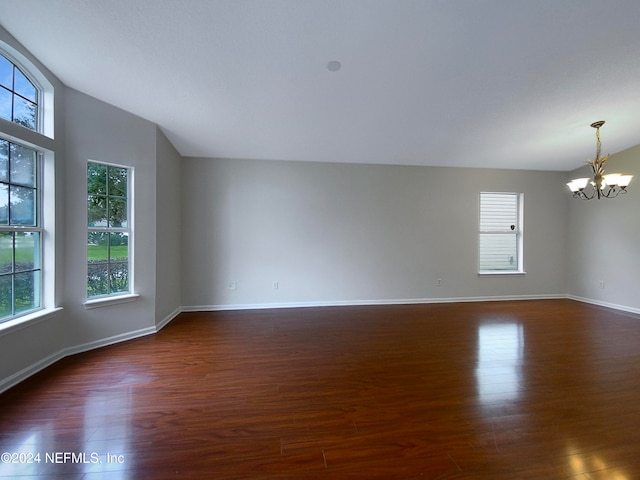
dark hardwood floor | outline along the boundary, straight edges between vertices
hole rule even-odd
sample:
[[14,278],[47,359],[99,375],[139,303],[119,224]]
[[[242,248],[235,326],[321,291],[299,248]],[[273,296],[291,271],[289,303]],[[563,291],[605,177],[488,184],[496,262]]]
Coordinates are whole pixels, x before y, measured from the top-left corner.
[[339,307],[182,314],[158,334],[67,358],[0,395],[0,452],[16,452],[0,464],[0,476],[13,478],[116,479],[214,478],[219,479],[523,479],[630,480],[640,478],[640,317],[567,300],[358,307]]

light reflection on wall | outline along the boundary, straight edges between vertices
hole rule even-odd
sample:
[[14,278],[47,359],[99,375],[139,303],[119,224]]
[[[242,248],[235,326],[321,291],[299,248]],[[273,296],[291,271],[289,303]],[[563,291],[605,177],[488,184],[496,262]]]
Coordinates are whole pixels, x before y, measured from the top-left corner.
[[476,376],[478,397],[482,404],[490,404],[513,400],[517,399],[520,393],[524,347],[524,335],[523,326],[518,323],[493,323],[480,325],[478,331],[478,340]]

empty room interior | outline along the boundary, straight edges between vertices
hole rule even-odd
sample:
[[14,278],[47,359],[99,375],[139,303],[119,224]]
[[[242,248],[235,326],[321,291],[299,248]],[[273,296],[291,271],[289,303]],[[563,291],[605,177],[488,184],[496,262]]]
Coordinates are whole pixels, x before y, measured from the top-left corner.
[[516,479],[632,480],[640,477],[637,406],[640,402],[640,5],[639,1],[376,0],[103,0],[2,0],[0,12],[0,478],[115,479],[211,478]]

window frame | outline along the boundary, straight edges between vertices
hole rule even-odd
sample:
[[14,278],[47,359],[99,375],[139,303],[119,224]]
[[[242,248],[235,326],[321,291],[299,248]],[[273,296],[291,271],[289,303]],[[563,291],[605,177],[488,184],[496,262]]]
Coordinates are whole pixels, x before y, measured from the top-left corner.
[[[37,200],[34,206],[36,210],[37,224],[40,234],[40,243],[38,251],[40,263],[39,267],[40,273],[37,287],[38,307],[17,312],[11,307],[12,313],[0,319],[0,336],[16,329],[49,318],[62,307],[56,307],[56,257],[55,228],[56,220],[55,155],[56,147],[54,141],[54,86],[46,75],[25,55],[6,41],[0,39],[0,53],[12,66],[12,89],[2,88],[11,94],[11,108],[13,112],[14,95],[22,96],[14,90],[15,86],[14,79],[16,68],[32,84],[36,91],[37,109],[35,130],[5,117],[0,118],[0,139],[31,149],[36,152],[36,177]],[[22,226],[17,229],[5,228],[4,231],[33,231],[34,227]]]
[[[11,313],[0,317],[0,325],[15,319],[27,316],[45,308],[45,284],[44,280],[45,270],[45,231],[43,219],[43,189],[44,153],[40,148],[7,138],[0,133],[0,140],[8,143],[8,167],[10,171],[11,159],[11,145],[17,145],[33,151],[35,155],[35,179],[33,189],[35,193],[34,210],[34,225],[11,224],[10,219],[11,202],[9,197],[7,220],[7,224],[0,224],[0,233],[12,233],[14,237],[12,249],[12,272],[2,275],[2,277],[11,277]],[[30,233],[38,233],[39,237],[37,252],[38,266],[23,272],[15,272],[16,252],[15,235],[19,233]],[[27,272],[39,272],[38,279],[33,284],[34,307],[15,312],[15,278],[16,274]],[[9,177],[5,183],[9,189],[13,186],[25,187],[19,183],[12,183],[9,172]]]
[[[86,174],[87,184],[86,188],[87,216],[86,222],[87,228],[86,275],[85,292],[86,300],[84,304],[86,308],[92,308],[100,306],[104,304],[119,303],[133,300],[139,296],[134,293],[134,261],[133,257],[134,247],[133,220],[134,205],[133,202],[134,167],[127,165],[89,159],[86,163]],[[88,236],[90,232],[117,233],[125,233],[127,236],[128,253],[127,251],[127,277],[128,289],[111,292],[105,294],[89,295],[89,271]],[[90,164],[127,170],[126,209],[127,227],[93,226],[89,226],[89,208],[88,173]],[[110,264],[109,254],[107,254],[107,263]],[[107,185],[108,183],[108,173],[107,175]]]
[[[508,192],[484,191],[479,193],[478,200],[478,260],[477,267],[479,276],[523,275],[526,274],[524,267],[524,193]],[[481,269],[482,248],[481,243],[481,237],[488,234],[495,235],[515,234],[516,238],[516,260],[517,264],[515,269]],[[516,197],[516,221],[514,230],[496,229],[484,230],[481,228],[483,215],[482,208],[482,196],[486,194],[489,195],[500,195]]]
[[[0,85],[0,89],[10,92],[12,97],[11,108],[11,119],[0,117],[2,119],[22,127],[30,131],[42,134],[45,134],[44,121],[44,110],[43,105],[45,102],[45,90],[33,75],[30,70],[22,66],[21,62],[17,61],[12,54],[0,45],[0,55],[13,65],[13,84],[11,90],[7,87]],[[35,122],[35,128],[31,128],[16,121],[14,117],[14,97],[17,96],[35,105],[36,109]],[[32,85],[36,91],[36,101],[34,102],[15,91],[15,72],[16,68]]]
[[56,217],[57,203],[56,186],[56,159],[57,145],[54,140],[55,109],[55,88],[48,75],[39,64],[3,38],[0,42],[0,53],[32,83],[37,92],[38,113],[36,119],[36,129],[32,129],[11,120],[0,117],[0,139],[35,150],[38,155],[38,197],[37,209],[40,232],[40,255],[39,308],[19,312],[14,315],[9,315],[0,319],[0,336],[7,334],[53,317],[62,307],[57,306],[57,276]]

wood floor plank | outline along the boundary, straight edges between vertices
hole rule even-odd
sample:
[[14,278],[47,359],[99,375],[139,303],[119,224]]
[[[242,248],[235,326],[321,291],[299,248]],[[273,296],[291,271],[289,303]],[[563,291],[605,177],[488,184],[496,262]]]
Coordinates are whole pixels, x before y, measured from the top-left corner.
[[[0,477],[83,479],[245,478],[348,479],[566,479],[583,480],[640,478],[640,431],[636,407],[640,401],[640,317],[568,300],[545,300],[448,304],[312,308],[182,314],[156,335],[65,358],[0,396],[0,451],[15,453],[17,461],[0,463]],[[19,462],[39,453],[40,463]]]

